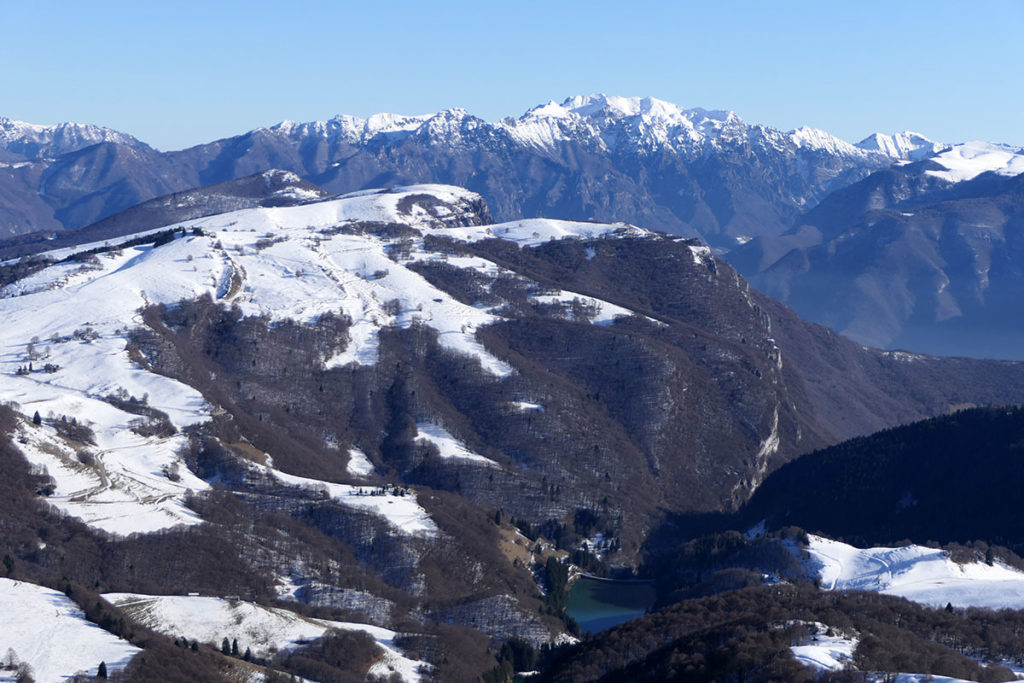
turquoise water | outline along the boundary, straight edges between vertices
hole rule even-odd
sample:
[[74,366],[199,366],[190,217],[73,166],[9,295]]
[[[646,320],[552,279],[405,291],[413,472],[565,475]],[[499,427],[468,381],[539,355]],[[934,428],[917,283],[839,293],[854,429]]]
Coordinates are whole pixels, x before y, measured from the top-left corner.
[[575,619],[585,633],[592,634],[602,631],[644,614],[655,601],[655,590],[652,584],[643,582],[605,580],[582,577],[574,583],[569,592],[567,610],[569,616]]

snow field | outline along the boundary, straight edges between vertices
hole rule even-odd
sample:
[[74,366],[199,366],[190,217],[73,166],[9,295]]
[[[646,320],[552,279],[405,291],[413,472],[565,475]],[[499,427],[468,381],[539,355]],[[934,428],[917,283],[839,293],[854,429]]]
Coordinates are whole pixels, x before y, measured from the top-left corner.
[[371,635],[383,652],[383,657],[371,667],[369,674],[386,676],[395,671],[406,681],[420,681],[418,669],[429,664],[407,658],[393,642],[400,634],[387,629],[365,624],[309,618],[281,608],[268,607],[245,601],[201,596],[154,596],[126,593],[110,593],[102,597],[124,610],[135,621],[171,637],[183,637],[219,648],[224,638],[233,641],[237,639],[240,652],[250,647],[255,656],[268,657],[279,651],[295,649],[304,643],[322,637],[332,630],[360,631]]
[[426,422],[417,423],[418,436],[415,441],[424,441],[437,447],[441,458],[466,461],[472,463],[491,467],[500,468],[499,464],[495,461],[470,451],[466,446],[456,439],[442,427],[437,424]]
[[105,662],[109,671],[122,669],[140,649],[87,621],[82,611],[62,593],[30,583],[0,578],[0,614],[4,615],[0,623],[0,657],[6,657],[8,650],[13,650],[20,661],[25,662],[32,667],[34,679],[40,683],[51,683],[69,678],[80,671],[95,675],[100,662]]
[[808,643],[803,645],[791,646],[790,650],[799,662],[804,665],[819,671],[839,671],[852,661],[854,651],[857,644],[857,639],[834,636],[816,635],[811,637]]
[[[184,258],[175,258],[197,247],[180,239],[167,253],[168,258],[155,259],[152,247],[137,247],[98,256],[94,264],[49,268],[2,290],[0,314],[6,323],[0,330],[0,400],[15,403],[27,418],[38,410],[45,426],[21,431],[25,455],[34,464],[45,467],[58,486],[52,504],[97,527],[116,534],[151,531],[199,520],[180,503],[186,491],[206,489],[206,484],[178,465],[177,451],[185,444],[182,437],[139,437],[129,429],[141,417],[110,406],[103,398],[112,394],[155,398],[152,406],[166,413],[178,429],[206,419],[208,407],[198,392],[178,382],[142,370],[127,357],[125,328],[141,323],[136,311],[149,301],[137,273],[160,260],[163,272],[158,293],[168,298],[197,295],[194,273],[183,270]],[[96,463],[83,468],[68,444],[57,438],[52,423],[64,415],[92,428],[96,444],[86,449]],[[176,483],[166,476],[175,467],[181,474]],[[32,362],[34,371],[20,375],[14,373]]]
[[955,183],[972,179],[983,173],[992,171],[1005,176],[1013,176],[1024,173],[1024,151],[1009,146],[979,141],[973,141],[953,146],[949,149],[934,156],[932,160],[946,169],[925,171],[930,175]]
[[880,548],[859,549],[849,545],[817,536],[810,536],[810,543],[807,549],[812,558],[811,567],[820,577],[824,589],[831,590],[866,590],[904,597],[915,602],[935,607],[943,607],[949,602],[955,607],[979,607],[995,609],[1024,609],[1024,573],[996,562],[992,567],[980,561],[961,565],[952,561],[944,551],[913,545],[900,548]]
[[356,477],[366,477],[372,475],[375,469],[372,463],[363,451],[356,448],[352,448],[348,450],[349,460],[347,464],[347,470],[350,475]]
[[521,246],[537,246],[553,240],[566,239],[594,239],[614,236],[627,237],[646,237],[654,235],[650,231],[625,223],[614,223],[610,224],[537,218],[514,221],[486,226],[451,228],[443,228],[431,231],[434,234],[462,241],[473,242],[495,238],[517,243]]

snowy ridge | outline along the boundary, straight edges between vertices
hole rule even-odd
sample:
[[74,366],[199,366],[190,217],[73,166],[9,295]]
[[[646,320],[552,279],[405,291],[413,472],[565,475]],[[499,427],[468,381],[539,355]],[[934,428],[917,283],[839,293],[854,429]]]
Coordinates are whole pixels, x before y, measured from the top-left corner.
[[1024,173],[1024,150],[1010,146],[979,141],[973,141],[953,146],[930,159],[945,169],[943,170],[927,170],[928,174],[952,183],[970,180],[985,172],[993,172],[1005,176],[1013,176]]
[[822,130],[805,126],[789,132],[789,136],[795,145],[801,148],[817,150],[825,150],[838,156],[857,156],[862,148],[842,140]]
[[916,161],[926,158],[947,147],[947,145],[935,142],[920,134],[910,131],[890,135],[879,133],[873,134],[857,143],[856,146],[867,151],[879,152],[895,159]]
[[974,607],[1024,609],[1024,573],[997,562],[990,566],[980,561],[961,565],[952,561],[944,551],[913,545],[900,548],[876,548],[862,549],[818,536],[811,536],[807,550],[812,558],[811,569],[820,577],[823,588],[830,590],[866,590],[904,597],[912,601],[940,608],[949,603],[956,607]]
[[518,143],[540,150],[552,149],[568,139],[589,140],[603,149],[630,148],[649,150],[665,147],[688,156],[698,155],[705,146],[715,147],[724,143],[737,144],[764,142],[776,148],[819,150],[846,157],[861,158],[874,154],[819,130],[803,128],[786,133],[770,127],[747,125],[734,112],[705,110],[701,108],[685,109],[677,105],[654,98],[623,97],[594,94],[567,98],[560,104],[553,102],[533,108],[517,120],[509,118],[502,122],[505,132]]
[[182,636],[219,648],[224,638],[237,641],[241,653],[250,648],[254,656],[265,657],[278,651],[294,649],[306,641],[322,637],[332,630],[361,631],[371,636],[383,652],[381,659],[372,665],[369,674],[387,676],[397,673],[403,681],[420,681],[419,669],[430,664],[406,657],[393,642],[400,634],[387,629],[366,624],[334,621],[305,617],[285,609],[269,607],[245,601],[201,596],[155,596],[127,593],[109,593],[102,597],[124,610],[133,620],[168,636]]
[[434,230],[433,234],[463,241],[472,242],[494,238],[511,241],[523,246],[537,246],[549,241],[563,239],[592,239],[612,237],[646,238],[655,236],[653,232],[625,223],[615,223],[611,224],[536,218],[508,222],[485,226]]
[[433,115],[428,114],[412,116],[386,113],[377,113],[365,119],[349,115],[339,115],[329,120],[304,123],[286,120],[266,130],[279,132],[291,138],[298,139],[310,137],[319,137],[332,141],[344,141],[354,143],[364,143],[378,135],[409,133],[415,130]]
[[699,108],[687,109],[653,97],[624,97],[601,94],[571,96],[560,103],[553,101],[531,108],[518,118],[509,117],[497,122],[487,122],[457,108],[424,115],[375,114],[367,118],[339,115],[329,120],[304,123],[285,121],[269,128],[253,131],[286,136],[291,139],[319,138],[331,143],[364,144],[370,140],[419,136],[458,145],[464,136],[476,133],[501,139],[542,152],[551,151],[568,142],[592,145],[602,150],[633,149],[644,151],[667,148],[691,157],[723,144],[766,144],[778,149],[819,150],[849,158],[864,158],[889,155],[882,150],[848,143],[820,130],[806,128],[785,132],[769,127],[745,124],[734,112]]
[[30,158],[50,157],[74,151],[103,142],[112,142],[132,146],[144,146],[141,142],[129,135],[114,130],[93,125],[66,122],[54,125],[42,125],[23,122],[0,116],[0,149],[5,150]]
[[105,662],[109,671],[120,670],[141,650],[88,621],[81,609],[62,593],[34,584],[4,578],[0,578],[0,612],[4,615],[0,623],[0,657],[6,657],[8,650],[13,651],[20,662],[27,663],[32,669],[34,679],[42,683],[50,683],[70,678],[81,671],[95,676],[100,662]]

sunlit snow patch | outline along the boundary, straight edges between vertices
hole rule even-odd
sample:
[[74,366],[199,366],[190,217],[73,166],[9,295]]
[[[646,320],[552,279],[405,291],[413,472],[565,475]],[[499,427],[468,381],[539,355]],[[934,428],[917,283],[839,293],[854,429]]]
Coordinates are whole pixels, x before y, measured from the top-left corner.
[[417,423],[418,436],[416,440],[428,442],[437,448],[441,458],[456,460],[494,467],[500,467],[495,461],[475,453],[470,450],[438,424],[426,422]]
[[562,290],[555,294],[544,294],[531,296],[531,300],[542,304],[558,304],[569,307],[567,312],[572,315],[574,310],[579,310],[584,319],[588,320],[594,324],[603,326],[612,324],[617,318],[630,317],[635,313],[631,310],[597,298]]
[[856,639],[820,634],[809,637],[808,643],[790,647],[792,653],[800,663],[819,671],[837,671],[842,669],[851,662],[857,643]]
[[980,562],[961,564],[954,563],[945,551],[914,545],[898,548],[876,548],[862,549],[818,536],[811,536],[807,550],[812,558],[812,567],[819,576],[823,587],[830,590],[865,590],[904,597],[916,602],[940,608],[949,603],[956,607],[974,607],[1024,609],[1024,573],[997,562],[991,565]]
[[485,239],[496,238],[517,243],[523,246],[537,246],[553,240],[566,239],[592,239],[608,237],[651,237],[655,233],[626,223],[598,223],[536,218],[476,227],[445,228],[432,231],[432,234],[448,237],[462,241],[474,242]]
[[[208,485],[196,477],[179,460],[178,453],[188,442],[180,435],[165,438],[140,436],[132,432],[128,425],[136,416],[124,413],[103,402],[81,398],[71,414],[88,414],[94,421],[97,447],[84,447],[60,437],[55,429],[45,422],[39,426],[23,425],[17,438],[18,446],[29,462],[44,469],[54,482],[54,491],[45,499],[48,503],[94,527],[119,535],[155,531],[173,526],[200,523],[199,517],[180,502],[188,491],[204,490]],[[39,406],[49,415],[57,402]],[[123,422],[119,425],[119,413]]]
[[256,657],[266,657],[278,651],[295,649],[305,642],[322,637],[332,630],[365,632],[372,637],[384,653],[382,659],[371,667],[369,674],[386,676],[396,672],[406,681],[420,681],[419,668],[430,666],[424,662],[407,658],[393,642],[400,634],[390,630],[370,625],[350,622],[341,622],[305,617],[285,609],[269,607],[241,600],[196,596],[155,596],[127,593],[112,593],[102,596],[125,611],[131,619],[168,636],[180,636],[219,648],[225,637],[231,642],[237,640],[240,652],[249,648]]
[[538,403],[525,401],[514,401],[510,403],[517,412],[530,412],[535,411],[540,412],[544,412],[544,406]]
[[348,453],[349,455],[349,460],[346,468],[349,474],[356,477],[366,477],[374,473],[375,468],[365,453],[357,448],[351,448]]
[[0,579],[0,656],[5,657],[12,650],[18,659],[32,667],[34,679],[41,682],[60,681],[82,671],[95,676],[100,661],[106,662],[108,671],[122,669],[140,649],[89,622],[80,608],[64,595],[54,590],[26,582]]
[[412,535],[433,536],[438,530],[436,525],[427,512],[417,502],[415,493],[410,491],[401,496],[393,492],[378,493],[375,487],[341,484],[291,475],[266,466],[258,466],[265,472],[283,483],[304,488],[323,491],[332,499],[345,506],[365,511],[383,518],[398,531]]

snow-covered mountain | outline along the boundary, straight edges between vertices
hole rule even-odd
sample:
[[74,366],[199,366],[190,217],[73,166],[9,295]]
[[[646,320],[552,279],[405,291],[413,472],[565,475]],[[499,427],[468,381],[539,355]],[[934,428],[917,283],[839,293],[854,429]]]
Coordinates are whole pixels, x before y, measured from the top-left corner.
[[41,126],[0,119],[0,148],[9,158],[0,169],[0,232],[15,234],[32,230],[82,226],[161,194],[240,178],[273,168],[288,170],[335,193],[396,184],[450,183],[482,193],[498,220],[537,216],[577,220],[628,221],[680,235],[699,237],[725,251],[758,235],[776,235],[793,226],[795,219],[831,193],[893,163],[920,161],[945,151],[956,175],[996,163],[991,149],[983,163],[977,150],[965,155],[915,133],[875,134],[855,145],[808,126],[789,131],[744,122],[733,112],[686,108],[657,99],[593,94],[535,106],[517,118],[488,122],[460,108],[422,115],[376,114],[365,119],[348,115],[304,123],[290,121],[175,152],[159,153],[129,136],[107,129],[76,124]]
[[901,133],[889,134],[875,133],[857,143],[856,147],[872,152],[878,152],[899,160],[920,160],[933,155],[946,147],[941,143],[937,143],[918,133],[910,131],[905,131]]
[[68,122],[48,126],[23,122],[0,116],[0,161],[51,159],[104,142],[109,142],[136,147],[145,147],[143,143],[130,135],[106,128],[93,125]]
[[971,180],[984,173],[994,173],[1001,176],[1016,176],[1024,172],[1024,149],[981,141],[973,141],[946,147],[930,157],[931,161],[942,168],[937,169],[929,168],[926,173],[951,183],[956,183]]
[[822,131],[804,128],[786,133],[769,127],[747,125],[734,112],[687,109],[656,98],[623,97],[596,94],[568,98],[560,104],[553,101],[532,108],[518,118],[509,117],[497,122],[488,122],[473,116],[464,109],[451,109],[433,114],[413,116],[381,113],[364,119],[342,114],[330,120],[301,123],[287,121],[256,132],[282,134],[298,142],[320,137],[328,142],[364,145],[376,139],[381,142],[412,136],[434,141],[471,142],[460,137],[463,130],[506,136],[525,146],[557,154],[558,146],[571,142],[600,147],[607,151],[651,153],[665,148],[692,156],[728,143],[746,142],[755,137],[763,137],[781,149],[794,146],[823,150],[852,157],[867,158],[872,151],[853,146]]
[[567,219],[625,220],[682,235],[699,236],[717,246],[731,247],[739,237],[778,232],[796,214],[820,200],[828,191],[894,162],[889,156],[857,147],[818,130],[803,128],[789,132],[745,123],[733,112],[686,109],[657,99],[588,95],[534,107],[521,116],[488,123],[459,108],[423,116],[377,115],[364,120],[348,116],[304,124],[284,123],[178,153],[182,162],[196,169],[206,183],[254,172],[265,162],[294,171],[331,190],[341,192],[383,183],[442,182],[465,186],[484,195],[498,220],[537,215]]
[[887,154],[854,146],[817,129],[803,128],[789,132],[743,122],[735,113],[684,108],[658,99],[587,95],[535,107],[519,117],[489,123],[457,108],[426,115],[377,114],[364,119],[347,115],[306,123],[288,122],[180,151],[160,154],[127,135],[74,124],[46,127],[8,122],[6,147],[13,163],[0,169],[0,232],[14,234],[31,230],[79,227],[160,194],[240,178],[273,168],[288,170],[337,193],[387,185],[442,182],[465,186],[482,194],[499,220],[538,216],[577,220],[625,220],[682,235],[697,236],[725,249],[745,237],[782,232],[801,211],[817,203],[828,192],[894,162]]
[[[147,216],[178,215],[179,221],[137,233],[118,233],[1,263],[0,410],[3,503],[20,522],[0,540],[12,570],[66,590],[124,638],[145,627],[148,649],[164,647],[214,667],[236,662],[217,653],[222,638],[251,638],[252,667],[269,666],[314,679],[303,663],[312,651],[324,663],[334,647],[363,652],[347,672],[394,671],[411,680],[425,660],[443,681],[488,670],[487,642],[513,638],[537,645],[566,641],[565,624],[543,592],[548,562],[604,539],[603,558],[629,566],[636,562],[646,534],[670,512],[724,510],[746,499],[778,465],[806,450],[905,420],[947,411],[954,403],[1024,401],[1024,365],[926,359],[913,363],[860,347],[812,325],[753,291],[704,244],[626,224],[532,218],[495,223],[481,195],[453,186],[421,185],[327,197],[282,172],[257,175],[240,184],[163,198]],[[245,208],[208,216],[192,208],[244,200],[254,184],[290,200],[267,206],[260,191]],[[94,589],[123,607],[104,607]]]

